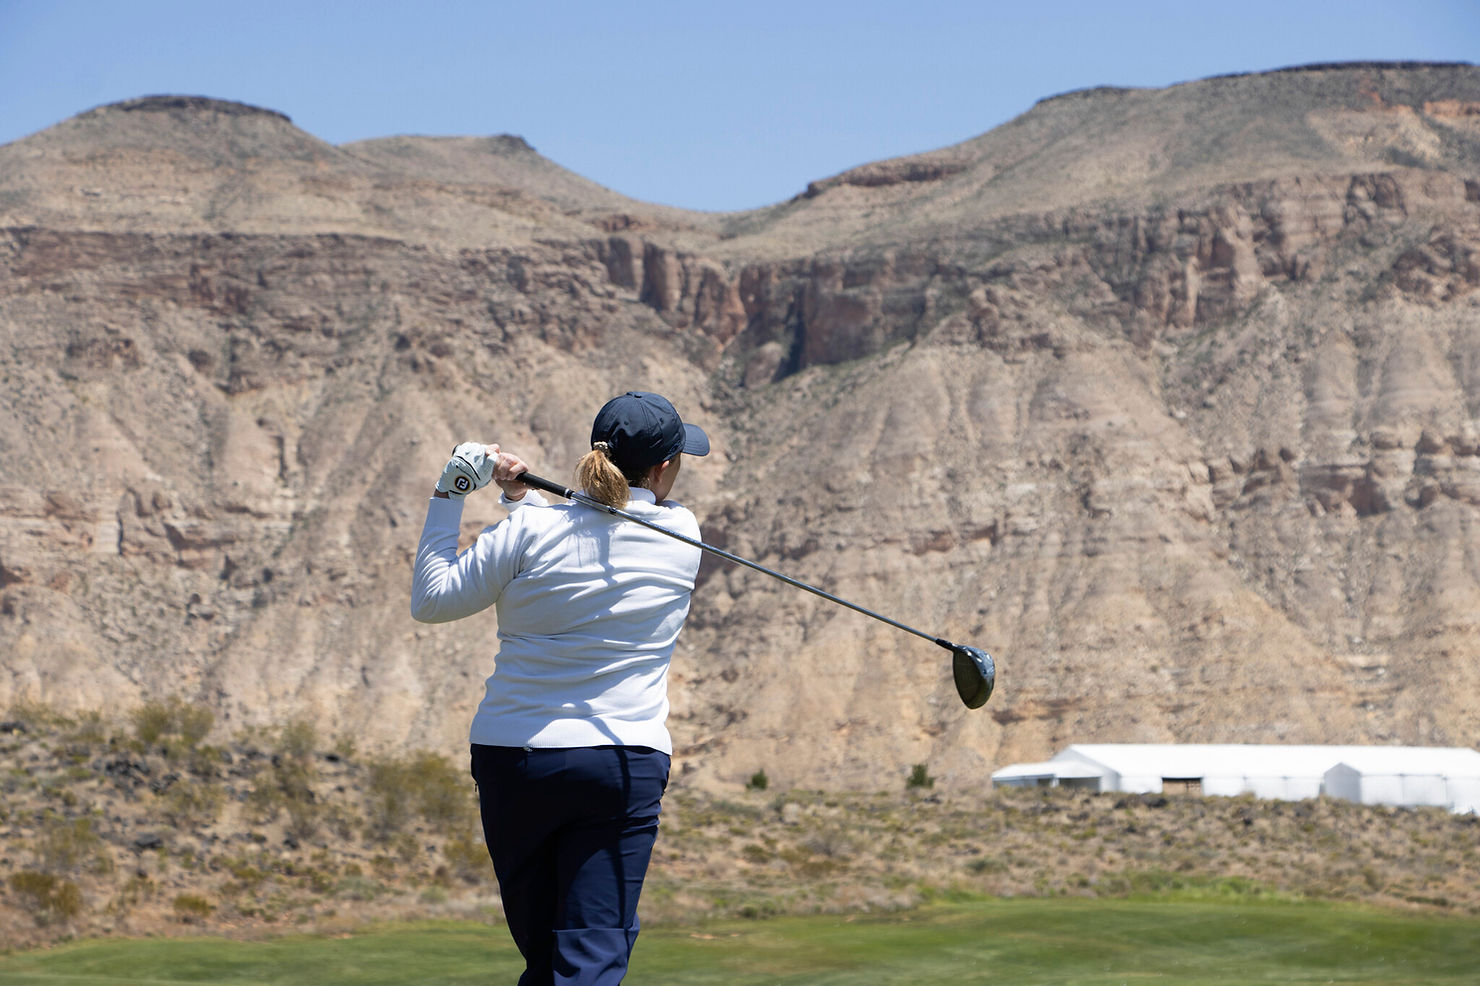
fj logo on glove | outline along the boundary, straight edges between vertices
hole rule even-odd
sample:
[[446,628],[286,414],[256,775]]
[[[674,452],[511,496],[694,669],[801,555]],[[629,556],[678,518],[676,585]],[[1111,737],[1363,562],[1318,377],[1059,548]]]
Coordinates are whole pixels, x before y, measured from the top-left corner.
[[497,456],[489,456],[487,446],[474,442],[465,442],[458,445],[446,465],[436,487],[437,492],[458,499],[490,483],[497,463]]

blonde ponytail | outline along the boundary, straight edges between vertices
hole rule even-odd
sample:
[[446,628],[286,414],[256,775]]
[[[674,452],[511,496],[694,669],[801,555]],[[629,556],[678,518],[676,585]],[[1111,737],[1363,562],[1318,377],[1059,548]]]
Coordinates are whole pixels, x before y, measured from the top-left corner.
[[589,496],[608,506],[623,508],[629,499],[629,481],[609,456],[605,442],[598,442],[595,447],[580,460],[575,471],[575,485]]

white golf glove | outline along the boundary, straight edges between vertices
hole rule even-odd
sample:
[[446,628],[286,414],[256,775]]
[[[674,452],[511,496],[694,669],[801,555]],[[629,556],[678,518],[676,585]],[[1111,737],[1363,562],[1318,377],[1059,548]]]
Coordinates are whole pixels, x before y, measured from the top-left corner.
[[465,442],[456,446],[436,486],[437,492],[445,492],[452,498],[463,498],[468,493],[486,486],[491,481],[497,458],[488,457],[484,443]]

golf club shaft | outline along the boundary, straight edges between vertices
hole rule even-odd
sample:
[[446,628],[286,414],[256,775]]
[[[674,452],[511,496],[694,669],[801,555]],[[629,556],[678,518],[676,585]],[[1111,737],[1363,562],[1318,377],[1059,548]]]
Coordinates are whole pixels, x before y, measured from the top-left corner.
[[518,482],[633,522],[736,564],[749,568],[830,601],[932,642],[951,651],[955,645],[937,636],[921,631],[811,585],[800,581],[722,549],[660,526],[626,511],[605,504],[583,493],[527,472],[516,476]]

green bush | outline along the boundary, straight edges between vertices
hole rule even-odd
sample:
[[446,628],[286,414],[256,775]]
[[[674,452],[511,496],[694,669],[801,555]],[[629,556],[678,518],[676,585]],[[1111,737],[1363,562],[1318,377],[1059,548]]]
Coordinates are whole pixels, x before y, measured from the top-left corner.
[[747,790],[764,791],[768,786],[769,780],[763,768],[751,776],[746,785]]
[[909,776],[906,781],[906,787],[910,789],[929,788],[934,786],[934,779],[929,776],[926,765],[922,763],[914,765]]
[[70,920],[81,913],[83,902],[81,892],[77,885],[48,872],[26,870],[11,874],[8,883],[13,892],[29,902],[32,915],[37,924],[45,925],[54,919]]

